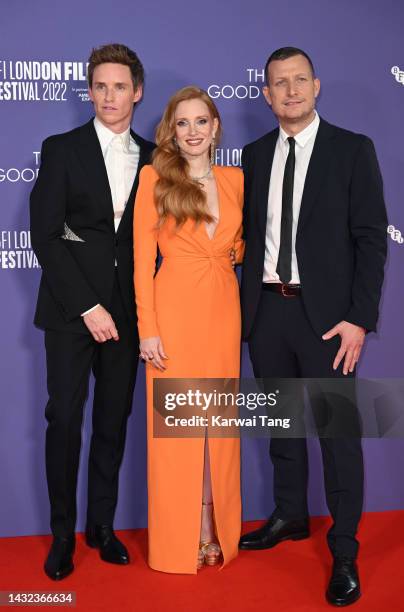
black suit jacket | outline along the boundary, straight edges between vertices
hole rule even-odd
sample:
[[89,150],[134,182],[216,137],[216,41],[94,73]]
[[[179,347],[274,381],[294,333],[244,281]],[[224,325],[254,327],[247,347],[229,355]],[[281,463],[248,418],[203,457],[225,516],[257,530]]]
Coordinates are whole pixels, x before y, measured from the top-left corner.
[[[376,329],[387,246],[387,219],[383,195],[382,180],[373,144],[370,138],[336,127],[321,119],[308,169],[302,199],[296,238],[296,252],[304,306],[313,329],[320,336],[340,321],[345,320],[370,330]],[[245,181],[244,236],[246,242],[241,289],[244,338],[248,338],[252,329],[260,297],[263,276],[269,181],[279,129],[276,129],[244,148],[242,157]]]
[[[133,209],[140,171],[143,165],[149,163],[154,144],[145,140],[131,131],[132,136],[140,148],[140,158],[137,172],[127,205],[116,234],[114,227],[112,199],[105,164],[99,142],[92,119],[84,125],[69,132],[47,138],[42,145],[40,172],[30,198],[32,245],[43,271],[39,291],[35,319],[35,324],[42,328],[83,333],[89,333],[80,315],[98,302],[109,309],[113,288],[116,260],[120,286],[125,306],[131,321],[136,322],[136,315],[133,284]],[[62,239],[65,223],[81,241]]]

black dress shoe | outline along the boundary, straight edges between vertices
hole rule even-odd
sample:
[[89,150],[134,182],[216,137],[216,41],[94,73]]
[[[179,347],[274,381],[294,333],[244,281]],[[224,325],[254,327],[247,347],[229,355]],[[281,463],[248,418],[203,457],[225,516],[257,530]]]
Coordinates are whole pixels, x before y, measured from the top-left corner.
[[280,542],[287,540],[301,540],[309,537],[309,522],[307,518],[298,520],[283,519],[278,517],[274,512],[265,525],[259,529],[241,536],[239,543],[239,548],[245,550],[258,550],[272,548]]
[[72,559],[75,547],[75,536],[73,535],[65,538],[63,537],[54,536],[52,544],[47,558],[44,565],[44,570],[48,577],[54,580],[60,580],[66,577],[73,572],[74,568],[73,561]]
[[357,565],[353,558],[343,557],[334,559],[333,569],[330,581],[326,593],[326,598],[329,603],[336,606],[344,606],[349,605],[358,600],[361,595]]
[[86,542],[88,546],[99,549],[101,559],[107,562],[124,565],[129,564],[129,555],[127,549],[117,538],[111,526],[103,525],[97,525],[95,526],[87,526],[86,531]]

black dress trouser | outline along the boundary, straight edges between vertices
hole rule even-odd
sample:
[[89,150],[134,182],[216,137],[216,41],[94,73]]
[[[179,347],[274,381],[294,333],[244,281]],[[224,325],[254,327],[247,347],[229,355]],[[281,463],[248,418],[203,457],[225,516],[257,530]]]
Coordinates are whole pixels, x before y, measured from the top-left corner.
[[[306,315],[301,297],[287,297],[268,291],[262,291],[254,326],[249,339],[249,350],[255,378],[343,378],[342,363],[335,372],[331,366],[340,345],[340,336],[325,342],[315,334]],[[360,435],[336,437],[320,437],[325,483],[326,501],[334,523],[328,533],[328,544],[333,555],[356,557],[359,545],[356,536],[363,505],[363,458]],[[274,469],[274,496],[277,514],[283,518],[304,518],[308,516],[307,495],[308,471],[307,445],[304,437],[290,438],[272,437],[270,444],[270,454]],[[354,419],[358,417],[354,404]],[[317,415],[316,423],[322,415]]]
[[139,355],[138,336],[135,324],[129,323],[122,300],[116,273],[110,312],[118,331],[119,341],[110,340],[104,343],[96,343],[90,334],[69,333],[45,329],[45,342],[47,362],[47,382],[49,398],[45,412],[48,423],[46,435],[46,468],[51,511],[51,527],[53,535],[66,536],[74,533],[76,522],[76,487],[81,445],[81,432],[84,406],[88,392],[89,377],[92,369],[95,378],[91,441],[88,470],[88,501],[87,524],[112,525],[117,502],[119,470],[124,450],[127,421],[131,409]]

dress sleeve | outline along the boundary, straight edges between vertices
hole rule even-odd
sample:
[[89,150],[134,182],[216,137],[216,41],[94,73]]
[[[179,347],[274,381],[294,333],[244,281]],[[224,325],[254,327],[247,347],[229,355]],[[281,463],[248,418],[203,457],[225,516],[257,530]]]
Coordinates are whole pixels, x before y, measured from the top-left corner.
[[[245,244],[242,238],[243,232],[243,227],[241,224],[236,235],[235,241],[236,263],[238,264],[243,261]],[[243,208],[244,194],[244,187],[243,174],[241,170],[238,174],[238,190],[237,194],[238,202],[241,212]]]
[[135,201],[134,212],[134,283],[138,322],[139,335],[140,339],[159,336],[155,307],[154,292],[154,279],[156,268],[158,229],[157,230],[158,216],[154,199],[154,187],[157,179],[157,175],[152,167],[148,165],[142,168],[139,177],[139,184]]

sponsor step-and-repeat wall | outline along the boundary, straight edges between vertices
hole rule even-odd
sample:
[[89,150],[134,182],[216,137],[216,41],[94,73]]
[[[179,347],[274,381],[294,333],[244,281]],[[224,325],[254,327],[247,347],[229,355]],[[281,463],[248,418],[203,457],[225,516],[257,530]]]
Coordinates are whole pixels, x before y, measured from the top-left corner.
[[[46,0],[34,4],[17,0],[3,5],[0,24],[0,299],[1,357],[0,464],[0,536],[45,533],[49,532],[49,513],[44,463],[46,376],[43,334],[32,322],[41,269],[31,247],[29,228],[29,195],[39,170],[41,143],[48,135],[66,131],[87,121],[93,114],[86,87],[86,63],[92,47],[111,42],[123,42],[137,51],[146,69],[145,97],[135,112],[133,127],[146,138],[153,139],[155,127],[170,95],[187,84],[197,84],[208,91],[221,112],[225,133],[216,157],[217,164],[240,166],[242,146],[275,127],[276,122],[262,95],[263,68],[268,55],[279,46],[292,45],[305,49],[312,58],[323,87],[317,103],[320,115],[332,123],[368,135],[374,141],[384,179],[389,219],[389,251],[378,332],[369,336],[358,371],[362,378],[404,377],[403,352],[404,340],[403,318],[404,205],[403,163],[404,47],[402,33],[404,5],[394,0],[352,2],[348,0],[291,0],[285,4],[271,0],[205,2],[122,0],[118,3],[73,0],[61,4]],[[140,368],[129,427],[116,522],[116,528],[146,526],[147,518],[144,367]],[[401,467],[404,455],[404,440],[388,438],[365,439],[366,485],[365,510],[404,509],[404,484]],[[243,481],[244,519],[263,518],[272,511],[272,478],[267,439],[243,440]],[[321,459],[317,440],[309,440],[311,514],[327,514],[323,490]],[[78,491],[79,511],[78,529],[83,529],[86,498],[86,466],[91,426],[91,410],[88,404],[83,432],[83,447]],[[244,347],[242,374],[252,376],[251,365]]]

